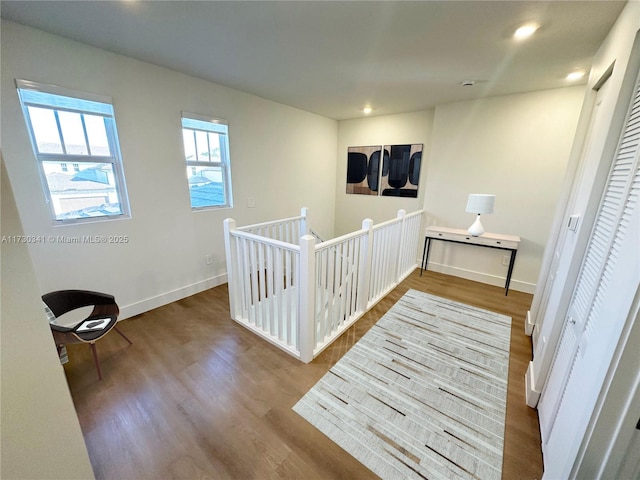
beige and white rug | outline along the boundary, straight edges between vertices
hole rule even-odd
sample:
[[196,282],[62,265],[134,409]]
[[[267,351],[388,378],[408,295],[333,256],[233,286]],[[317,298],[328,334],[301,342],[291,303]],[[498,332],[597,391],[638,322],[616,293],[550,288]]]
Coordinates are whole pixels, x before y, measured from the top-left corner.
[[506,406],[511,318],[498,314],[410,289],[292,409],[383,479],[501,479]]

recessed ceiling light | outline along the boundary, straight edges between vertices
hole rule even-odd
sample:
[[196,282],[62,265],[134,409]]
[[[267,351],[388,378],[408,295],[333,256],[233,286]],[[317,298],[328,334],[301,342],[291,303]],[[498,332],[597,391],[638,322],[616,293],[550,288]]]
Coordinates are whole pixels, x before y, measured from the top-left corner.
[[474,81],[476,80],[465,80],[461,82],[461,86],[474,86],[476,82]]
[[521,40],[529,37],[535,33],[540,27],[540,25],[533,23],[528,23],[519,27],[514,33],[514,38]]
[[575,71],[570,73],[566,76],[566,80],[571,81],[576,81],[581,79],[585,76],[585,72],[581,71]]
[[373,110],[372,107],[368,106],[365,106],[362,110],[363,113],[366,114],[370,114],[372,111]]

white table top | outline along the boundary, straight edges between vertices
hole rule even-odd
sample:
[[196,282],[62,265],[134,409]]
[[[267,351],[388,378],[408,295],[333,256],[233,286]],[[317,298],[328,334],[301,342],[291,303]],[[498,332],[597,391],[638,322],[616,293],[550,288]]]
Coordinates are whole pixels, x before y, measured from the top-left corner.
[[479,245],[492,246],[500,248],[517,249],[521,240],[519,236],[510,235],[486,232],[479,236],[473,236],[469,234],[467,230],[436,226],[430,226],[425,229],[425,236],[431,238],[472,244]]
[[[426,233],[448,233],[456,235],[466,236],[470,236],[467,230],[461,229],[457,229],[446,227],[434,226],[430,226],[426,228]],[[520,236],[518,236],[486,232],[476,238],[488,238],[501,240],[521,242]]]

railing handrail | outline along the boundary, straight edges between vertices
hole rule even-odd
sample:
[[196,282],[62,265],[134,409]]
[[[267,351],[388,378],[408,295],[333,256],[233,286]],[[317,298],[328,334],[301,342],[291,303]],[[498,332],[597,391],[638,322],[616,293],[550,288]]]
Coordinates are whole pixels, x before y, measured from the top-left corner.
[[403,216],[405,217],[399,217],[395,218],[373,225],[373,229],[375,230],[397,223],[410,219],[416,216],[421,215],[425,212],[423,209],[408,213]]
[[[259,223],[241,227],[236,227],[234,232],[241,232],[254,235],[247,231],[260,228],[297,221],[304,219],[304,216],[297,216],[283,219]],[[360,229],[356,231],[331,239],[320,242],[316,244],[316,251],[320,247],[327,248],[335,244],[362,234],[365,230]],[[401,222],[403,218],[394,218],[389,220],[373,225],[373,229],[376,230],[395,223]],[[423,209],[406,214],[404,218],[407,219],[423,214],[424,210]],[[259,235],[255,235],[255,240],[267,238]],[[282,242],[289,246],[295,246],[297,245],[286,242]],[[303,231],[301,236],[305,234]]]
[[290,217],[288,218],[265,222],[236,228],[237,231],[244,231],[276,225],[281,224],[289,223],[301,220],[305,218],[304,216],[297,216],[295,217]]
[[286,242],[243,231],[237,229],[229,233],[233,236],[243,238],[254,241],[261,244],[270,245],[282,248],[288,250],[298,252],[300,251],[300,246]]
[[395,218],[376,224],[373,225],[373,230],[377,230],[394,224],[402,222],[403,218]]
[[320,243],[325,241],[327,240],[310,226],[308,226],[309,234],[315,237],[317,242]]
[[333,246],[340,243],[363,235],[367,233],[367,230],[360,229],[356,231],[328,240],[316,244],[315,248],[317,252],[322,250]]
[[413,212],[409,213],[408,212],[405,216],[405,220],[406,219],[412,218],[416,216],[421,215],[425,212],[424,211],[422,208],[421,210],[417,210]]

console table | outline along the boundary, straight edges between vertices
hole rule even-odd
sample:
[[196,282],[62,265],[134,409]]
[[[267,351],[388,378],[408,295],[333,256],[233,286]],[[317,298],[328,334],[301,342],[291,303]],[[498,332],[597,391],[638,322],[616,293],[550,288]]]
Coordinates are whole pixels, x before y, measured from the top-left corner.
[[470,235],[466,230],[442,227],[432,226],[425,229],[425,240],[420,275],[422,275],[422,271],[427,269],[429,253],[432,241],[437,240],[448,242],[479,246],[510,251],[510,259],[505,286],[505,296],[508,295],[508,291],[517,251],[520,241],[520,237],[516,236],[491,233],[485,233],[476,237]]

